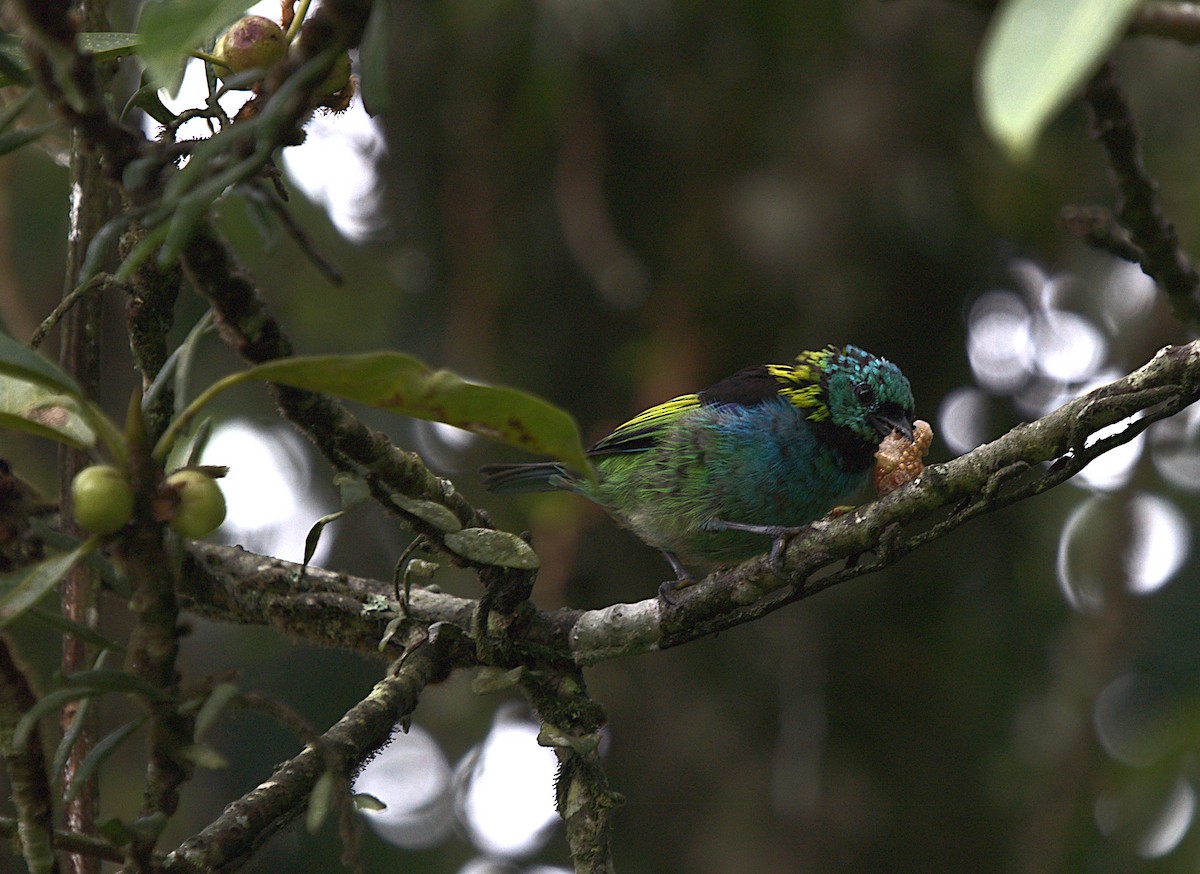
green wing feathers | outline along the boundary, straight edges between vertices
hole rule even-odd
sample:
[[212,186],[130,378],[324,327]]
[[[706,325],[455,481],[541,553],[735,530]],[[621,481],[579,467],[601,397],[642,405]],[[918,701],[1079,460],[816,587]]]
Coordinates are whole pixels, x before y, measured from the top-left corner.
[[693,393],[674,398],[650,408],[618,427],[588,450],[589,456],[641,452],[650,449],[655,443],[659,435],[677,421],[680,415],[700,407],[702,402],[699,394]]

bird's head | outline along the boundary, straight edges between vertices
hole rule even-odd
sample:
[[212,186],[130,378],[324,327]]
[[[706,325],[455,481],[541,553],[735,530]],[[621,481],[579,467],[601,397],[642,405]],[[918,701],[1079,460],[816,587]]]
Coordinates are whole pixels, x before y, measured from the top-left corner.
[[808,371],[815,384],[819,386],[819,400],[809,415],[810,419],[827,421],[831,424],[852,433],[863,442],[874,446],[894,429],[913,440],[914,401],[909,381],[893,363],[852,346],[842,348],[830,347],[819,351],[802,353],[795,365],[797,371]]

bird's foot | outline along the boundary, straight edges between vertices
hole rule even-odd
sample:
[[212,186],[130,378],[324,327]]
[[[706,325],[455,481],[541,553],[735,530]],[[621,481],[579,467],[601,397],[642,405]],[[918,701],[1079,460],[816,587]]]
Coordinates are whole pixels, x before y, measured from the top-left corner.
[[783,576],[783,558],[788,544],[792,538],[807,531],[810,526],[792,526],[764,525],[735,522],[715,518],[708,521],[705,525],[707,529],[715,531],[726,530],[748,532],[773,538],[773,543],[769,555],[769,566],[776,576]]
[[677,602],[674,596],[678,591],[691,585],[695,582],[691,574],[673,553],[662,550],[664,556],[670,564],[676,575],[676,579],[663,582],[658,589],[658,597],[670,606],[676,606]]

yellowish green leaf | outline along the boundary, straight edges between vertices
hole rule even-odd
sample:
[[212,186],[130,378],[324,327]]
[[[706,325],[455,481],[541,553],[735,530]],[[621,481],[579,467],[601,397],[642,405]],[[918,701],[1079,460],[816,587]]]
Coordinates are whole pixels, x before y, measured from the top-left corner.
[[986,129],[1015,159],[1027,159],[1045,127],[1096,70],[1112,50],[1143,0],[1007,0],[996,10],[983,43],[977,73],[977,96],[981,118]]

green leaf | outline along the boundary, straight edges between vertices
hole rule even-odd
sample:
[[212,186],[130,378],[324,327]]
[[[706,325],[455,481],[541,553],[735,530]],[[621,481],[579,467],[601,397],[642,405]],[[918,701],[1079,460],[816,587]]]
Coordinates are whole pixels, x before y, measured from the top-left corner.
[[983,43],[977,74],[977,94],[982,122],[992,137],[1015,159],[1028,159],[1043,129],[1108,56],[1143,0],[1009,0],[995,12]]
[[96,446],[96,435],[82,416],[76,399],[42,385],[0,375],[0,428],[23,431],[64,443],[75,448],[90,450]]
[[382,801],[373,795],[366,793],[356,793],[352,795],[352,800],[356,809],[361,810],[375,812],[381,812],[387,810],[387,805]]
[[126,121],[131,112],[135,109],[139,109],[163,126],[171,124],[176,117],[161,100],[159,88],[152,84],[148,84],[141,87],[131,95],[122,110],[120,117],[121,121]]
[[468,528],[457,532],[446,533],[444,541],[447,548],[467,559],[481,563],[518,569],[532,570],[540,567],[540,560],[528,543],[511,533],[486,528]]
[[29,610],[42,598],[51,592],[74,565],[96,548],[99,539],[93,536],[72,551],[46,559],[33,567],[1,579],[16,581],[0,598],[0,629],[6,626]]
[[198,711],[195,721],[194,736],[197,741],[201,740],[230,703],[240,695],[238,688],[230,683],[222,683],[214,688]]
[[[72,749],[85,728],[95,697],[89,696],[83,698],[82,702],[75,712],[70,724],[64,733],[57,748],[50,771],[53,780],[58,782],[61,778]],[[102,667],[106,662],[110,651],[106,649],[99,652],[93,667]],[[77,690],[68,690],[73,692]]]
[[336,778],[332,772],[325,771],[317,781],[310,794],[306,816],[306,829],[311,834],[316,834],[327,817],[334,802],[334,794],[336,790]]
[[91,54],[95,60],[102,61],[135,54],[140,46],[141,38],[139,34],[119,32],[87,32],[78,34],[76,41],[77,47],[83,52]]
[[82,398],[82,394],[78,386],[70,376],[56,367],[40,355],[4,333],[0,331],[0,374],[12,376],[24,381],[32,382],[76,398]]
[[478,695],[488,694],[517,687],[525,675],[526,671],[525,667],[518,667],[506,670],[494,667],[485,667],[476,673],[471,682],[471,691]]
[[100,634],[93,629],[53,611],[45,610],[38,607],[32,607],[29,612],[30,617],[60,632],[74,636],[80,640],[93,645],[103,650],[124,651],[122,646]]
[[431,501],[411,498],[393,491],[390,495],[390,500],[396,505],[439,530],[445,532],[454,532],[462,529],[462,523],[448,508],[441,504]]
[[334,395],[370,406],[389,409],[402,414],[452,425],[485,437],[559,459],[576,471],[590,470],[575,421],[569,414],[544,400],[512,388],[472,383],[447,370],[433,370],[414,357],[394,351],[356,355],[297,357],[267,362],[245,372],[243,376]]
[[369,115],[374,116],[388,107],[391,97],[389,70],[391,64],[393,21],[393,4],[389,2],[372,3],[371,13],[359,49],[359,64],[361,73],[360,88],[364,107]]
[[56,122],[48,122],[43,124],[28,128],[18,128],[0,133],[0,156],[6,155],[17,150],[26,145],[35,141],[58,126]]
[[370,488],[367,482],[361,477],[344,472],[339,472],[333,476],[333,481],[339,492],[340,503],[343,510],[347,510],[366,502],[370,499]]
[[310,529],[306,537],[301,572],[303,574],[316,551],[322,533],[325,527],[343,516],[346,512],[342,510],[324,516],[317,520]]
[[193,744],[184,747],[181,751],[182,756],[199,767],[209,770],[221,770],[229,767],[229,761],[221,753],[203,744]]
[[27,85],[32,81],[29,65],[20,40],[15,34],[3,33],[0,37],[0,87],[8,86],[16,84]]
[[66,703],[83,698],[91,698],[97,693],[94,689],[59,689],[48,693],[39,698],[35,704],[22,715],[14,730],[12,742],[13,747],[18,748],[25,746],[33,729],[41,718],[57,711]]
[[[113,32],[91,32],[77,34],[76,44],[80,50],[92,54],[98,61],[109,60],[136,53],[141,38],[136,34]],[[16,84],[28,84],[31,80],[29,63],[18,38],[11,34],[2,34],[0,38],[0,87]]]
[[141,56],[146,65],[150,79],[159,86],[175,94],[182,79],[184,66],[193,51],[208,43],[217,33],[238,18],[252,4],[246,0],[158,0],[146,4],[142,10],[137,32],[141,42]]
[[94,697],[86,697],[81,704],[75,711],[70,724],[64,733],[56,750],[50,771],[52,780],[59,781],[65,768],[72,749],[78,740],[84,729],[94,700]]
[[80,688],[84,687],[101,692],[112,692],[136,694],[153,700],[162,701],[169,700],[169,695],[145,680],[132,674],[122,671],[99,668],[77,672],[61,679],[62,685],[67,688]]
[[64,797],[64,802],[69,803],[76,798],[83,787],[109,755],[113,752],[148,720],[149,715],[142,715],[112,732],[96,744],[80,765]]
[[0,110],[0,131],[7,130],[19,118],[38,95],[37,90],[29,89]]

